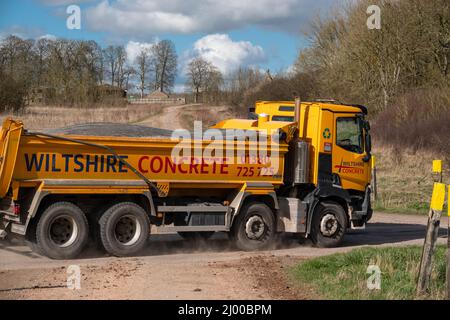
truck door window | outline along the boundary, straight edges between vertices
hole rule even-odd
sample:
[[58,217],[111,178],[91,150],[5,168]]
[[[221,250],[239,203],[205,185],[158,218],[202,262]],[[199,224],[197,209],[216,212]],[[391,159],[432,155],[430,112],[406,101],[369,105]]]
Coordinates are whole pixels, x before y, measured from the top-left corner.
[[356,153],[363,153],[363,140],[362,129],[360,123],[356,117],[343,117],[337,118],[336,127],[336,144],[341,147],[349,151]]

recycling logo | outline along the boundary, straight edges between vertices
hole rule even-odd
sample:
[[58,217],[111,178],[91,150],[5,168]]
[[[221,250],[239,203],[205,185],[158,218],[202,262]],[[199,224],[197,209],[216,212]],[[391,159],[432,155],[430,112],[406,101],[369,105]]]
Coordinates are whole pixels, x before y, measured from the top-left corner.
[[326,139],[330,139],[331,137],[331,132],[329,128],[325,128],[325,130],[323,132],[323,137]]

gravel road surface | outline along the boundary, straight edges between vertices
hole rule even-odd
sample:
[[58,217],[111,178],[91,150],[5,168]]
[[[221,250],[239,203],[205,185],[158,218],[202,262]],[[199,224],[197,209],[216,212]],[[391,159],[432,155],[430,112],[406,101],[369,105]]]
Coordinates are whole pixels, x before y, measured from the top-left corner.
[[[347,235],[342,247],[329,249],[314,248],[309,241],[285,236],[279,241],[275,250],[260,252],[244,252],[235,250],[230,244],[225,234],[217,234],[207,242],[195,243],[183,240],[178,235],[151,235],[147,248],[138,256],[125,258],[111,257],[93,247],[89,247],[79,259],[67,261],[50,260],[33,252],[20,240],[0,241],[0,299],[202,299],[298,299],[319,298],[307,288],[297,288],[291,287],[283,269],[304,259],[346,251],[363,246],[394,246],[414,244],[422,244],[427,220],[426,216],[375,213],[373,219],[364,230],[353,231]],[[80,290],[67,289],[68,268],[71,265],[79,266],[81,274]],[[445,217],[441,223],[439,242],[446,243],[446,232],[447,221]]]

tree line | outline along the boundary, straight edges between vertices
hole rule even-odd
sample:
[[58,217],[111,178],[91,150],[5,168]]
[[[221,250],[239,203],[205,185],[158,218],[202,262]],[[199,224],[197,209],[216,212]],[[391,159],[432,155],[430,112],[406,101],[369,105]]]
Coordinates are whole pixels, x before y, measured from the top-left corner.
[[[178,70],[178,59],[174,43],[169,40],[161,40],[150,46],[142,46],[134,60],[130,61],[124,46],[108,46],[103,48],[95,41],[41,38],[37,40],[23,39],[12,35],[0,41],[0,111],[16,111],[24,107],[37,92],[44,98],[39,104],[73,106],[89,106],[98,102],[110,104],[123,103],[123,99],[115,99],[103,93],[119,89],[137,93],[142,99],[147,92],[158,91],[169,93],[173,90]],[[240,105],[244,96],[248,95],[248,90],[253,90],[267,77],[256,67],[241,67],[229,74],[223,75],[216,66],[201,57],[192,58],[184,71],[186,80],[185,87],[186,94],[192,97],[192,102],[219,103],[229,103],[236,106]],[[104,88],[107,84],[110,88]]]
[[177,67],[177,56],[174,44],[169,40],[163,40],[155,43],[146,53],[145,70],[138,59],[130,62],[124,46],[108,46],[104,48],[94,41],[41,38],[37,40],[22,39],[16,36],[9,36],[0,42],[0,111],[21,109],[25,104],[31,93],[38,89],[46,98],[46,103],[50,104],[73,105],[86,105],[101,101],[103,97],[101,86],[108,85],[123,90],[128,90],[133,87],[136,77],[141,81],[140,89],[157,90],[170,92],[174,85]]
[[[105,91],[116,89],[133,91],[143,98],[147,92],[158,91],[169,93],[173,90],[178,70],[178,59],[174,43],[169,40],[161,40],[150,46],[142,46],[134,60],[130,61],[124,46],[108,46],[104,48],[94,41],[42,38],[37,40],[23,39],[12,35],[0,41],[0,111],[16,111],[24,107],[37,92],[44,98],[39,104],[74,106],[89,106],[98,102],[110,104],[123,103],[123,99],[116,99],[103,95]],[[243,95],[246,90],[254,87],[263,78],[257,68],[240,68],[226,77],[211,63],[200,57],[192,59],[185,70],[186,84],[186,94],[192,93],[193,102],[220,103],[227,101],[238,105],[238,97]],[[106,85],[110,86],[114,89],[101,88]]]
[[[450,2],[446,0],[430,0],[426,1],[416,0],[360,0],[359,2],[342,7],[338,12],[324,19],[315,19],[310,31],[307,35],[311,44],[309,48],[301,51],[295,64],[296,72],[314,74],[317,80],[318,90],[321,95],[349,101],[353,101],[369,105],[376,112],[386,109],[398,97],[418,88],[448,88],[450,81]],[[368,17],[366,11],[369,6],[376,4],[381,10],[381,29],[369,29],[366,24]]]

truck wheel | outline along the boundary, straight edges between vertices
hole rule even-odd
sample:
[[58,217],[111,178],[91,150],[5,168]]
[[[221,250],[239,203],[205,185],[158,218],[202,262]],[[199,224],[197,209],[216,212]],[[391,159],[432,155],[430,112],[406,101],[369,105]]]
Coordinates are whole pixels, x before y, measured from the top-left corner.
[[311,232],[311,241],[317,246],[327,248],[339,246],[343,239],[347,226],[347,220],[345,211],[339,204],[332,202],[322,202],[324,203],[319,203],[312,219]]
[[246,251],[262,250],[270,248],[273,242],[275,235],[275,221],[273,212],[266,204],[254,202],[244,206],[236,217],[231,230],[231,238],[239,249]]
[[150,222],[146,211],[140,206],[131,202],[123,202],[112,206],[102,215],[99,221],[100,234],[101,242],[108,253],[117,256],[126,256],[135,254],[145,246],[150,232]]
[[36,243],[40,252],[49,257],[55,259],[71,259],[77,257],[81,252],[87,243],[89,230],[87,218],[81,209],[72,203],[66,202],[58,202],[49,206],[42,214],[36,227]]
[[212,231],[206,231],[202,232],[178,232],[178,233],[183,239],[188,240],[196,241],[203,240],[207,240],[215,233]]

